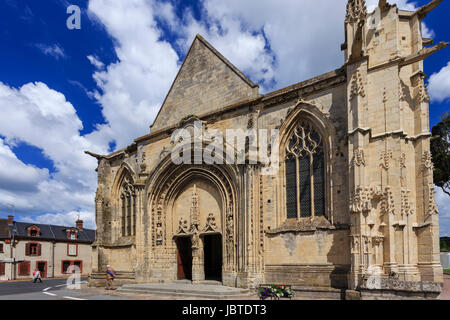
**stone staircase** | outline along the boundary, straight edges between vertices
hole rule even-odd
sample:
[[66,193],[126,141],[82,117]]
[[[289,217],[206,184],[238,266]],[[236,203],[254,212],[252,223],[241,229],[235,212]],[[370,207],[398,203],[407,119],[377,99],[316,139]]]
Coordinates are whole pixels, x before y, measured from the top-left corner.
[[[135,283],[135,274],[134,272],[124,271],[116,271],[116,278],[113,285],[116,286],[128,284]],[[94,272],[89,275],[88,281],[88,285],[91,287],[98,287],[105,286],[106,282],[106,273],[104,272]]]
[[127,284],[120,287],[117,291],[122,292],[142,293],[155,294],[189,297],[207,298],[214,299],[230,299],[248,297],[256,294],[256,290],[227,287],[220,284],[222,283],[215,281],[206,281],[196,284],[192,284],[191,281],[183,280],[170,283],[160,283],[138,284]]

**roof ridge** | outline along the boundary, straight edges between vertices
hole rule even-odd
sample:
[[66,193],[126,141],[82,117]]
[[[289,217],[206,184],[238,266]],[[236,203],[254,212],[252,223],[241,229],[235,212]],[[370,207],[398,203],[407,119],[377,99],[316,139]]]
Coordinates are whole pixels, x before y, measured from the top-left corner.
[[159,109],[157,114],[154,119],[152,124],[150,126],[150,130],[156,122],[169,95],[172,90],[175,83],[178,78],[183,67],[190,53],[194,46],[195,41],[198,40],[206,46],[210,51],[230,68],[234,72],[245,82],[252,88],[259,87],[259,85],[254,83],[237,68],[227,59],[199,34],[196,35],[189,48],[180,67],[179,68],[177,73]]
[[220,59],[226,64],[239,76],[253,88],[255,87],[259,87],[260,86],[252,81],[235,66],[224,56],[216,49],[205,39],[199,34],[197,34],[196,37],[198,39],[209,49]]

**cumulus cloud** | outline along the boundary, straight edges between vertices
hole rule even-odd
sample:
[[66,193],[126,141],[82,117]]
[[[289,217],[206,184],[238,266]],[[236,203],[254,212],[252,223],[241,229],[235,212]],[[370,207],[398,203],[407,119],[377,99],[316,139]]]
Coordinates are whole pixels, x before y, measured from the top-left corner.
[[20,161],[12,151],[9,146],[5,144],[3,139],[0,138],[0,189],[15,192],[34,192],[38,190],[37,186],[39,182],[48,178],[49,174],[48,169],[40,169],[31,165],[27,165]]
[[438,187],[435,187],[435,196],[436,202],[438,206],[439,211],[440,227],[440,232],[441,236],[450,236],[450,197],[442,191],[442,189]]
[[96,71],[93,76],[102,94],[97,93],[95,97],[102,106],[102,112],[107,123],[99,126],[97,131],[91,135],[92,139],[104,144],[114,140],[118,148],[124,147],[131,143],[133,138],[146,134],[178,70],[178,55],[168,42],[160,40],[162,34],[155,21],[153,8],[147,1],[141,0],[123,1],[91,0],[88,7],[90,14],[95,16],[117,43],[115,49],[119,62],[108,65],[104,71]]
[[46,214],[40,215],[32,218],[25,216],[20,218],[20,220],[25,222],[45,224],[50,224],[62,226],[75,226],[75,222],[79,217],[83,222],[83,227],[87,229],[96,229],[95,219],[91,211],[71,211],[66,213]]
[[[0,104],[2,112],[0,119],[0,135],[4,137],[0,142],[0,189],[0,209],[6,210],[8,202],[14,204],[17,211],[30,213],[71,209],[75,207],[92,209],[96,182],[96,176],[94,170],[97,161],[83,154],[83,150],[88,149],[98,152],[106,152],[107,148],[92,143],[85,137],[80,136],[79,132],[82,128],[82,124],[76,113],[75,109],[65,98],[63,94],[49,88],[43,83],[38,82],[26,84],[19,88],[14,88],[0,82]],[[47,169],[40,169],[23,163],[13,154],[10,147],[22,142],[34,146],[40,149],[43,155],[52,161],[56,171],[51,174]]]
[[429,90],[432,100],[438,102],[442,102],[450,97],[450,62],[448,62],[446,66],[442,68],[439,72],[432,74],[429,79]]

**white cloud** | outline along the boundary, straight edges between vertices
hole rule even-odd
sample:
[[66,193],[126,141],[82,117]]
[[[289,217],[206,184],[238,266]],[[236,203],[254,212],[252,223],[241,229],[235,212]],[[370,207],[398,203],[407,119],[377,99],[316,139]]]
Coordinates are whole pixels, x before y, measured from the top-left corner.
[[50,224],[62,226],[75,226],[75,222],[79,217],[83,222],[83,227],[87,229],[96,229],[95,219],[91,212],[87,211],[71,211],[66,213],[44,214],[37,216],[33,218],[25,216],[24,217],[20,217],[20,221],[27,222],[45,224]]
[[[97,152],[106,152],[108,148],[93,144],[88,139],[79,135],[82,125],[73,106],[65,99],[64,95],[49,88],[43,83],[29,83],[17,89],[4,84],[0,82],[0,106],[2,113],[0,120],[0,135],[6,138],[0,140],[0,208],[6,211],[8,203],[14,203],[16,211],[29,213],[62,211],[77,208],[92,210],[96,183],[96,175],[94,169],[96,165],[96,160],[85,155],[83,151],[87,149]],[[41,149],[43,155],[52,161],[56,172],[50,174],[47,169],[40,169],[23,163],[13,154],[9,146],[20,142],[24,142]]]
[[450,236],[450,196],[449,196],[443,192],[441,188],[435,186],[435,197],[437,205],[438,205],[440,222],[440,232],[441,236]]
[[423,21],[422,24],[422,36],[425,38],[434,38],[435,36],[435,32],[427,27],[425,23]]
[[4,142],[4,140],[0,138],[0,189],[16,192],[32,192],[37,190],[37,186],[40,181],[48,178],[49,174],[48,169],[40,169],[30,165],[27,165],[20,161],[12,151]]
[[56,59],[65,58],[66,56],[63,49],[57,44],[49,45],[48,45],[40,43],[38,44],[36,44],[36,46],[43,54],[52,56],[53,57]]
[[92,55],[88,55],[87,58],[94,67],[98,69],[103,69],[104,67],[104,63],[100,61],[97,57]]
[[160,40],[162,35],[154,19],[153,9],[146,0],[125,0],[112,2],[105,0],[90,0],[88,9],[91,15],[95,16],[98,21],[103,24],[108,32],[117,42],[115,49],[119,62],[108,65],[105,71],[99,71],[92,75],[104,94],[97,94],[96,98],[102,107],[102,113],[108,124],[100,125],[90,138],[104,144],[115,139],[118,149],[131,143],[134,138],[148,133],[149,128],[178,70],[178,56],[169,43]]
[[446,66],[442,68],[439,72],[432,74],[429,79],[429,90],[432,100],[436,102],[442,102],[450,97],[450,62],[448,62]]

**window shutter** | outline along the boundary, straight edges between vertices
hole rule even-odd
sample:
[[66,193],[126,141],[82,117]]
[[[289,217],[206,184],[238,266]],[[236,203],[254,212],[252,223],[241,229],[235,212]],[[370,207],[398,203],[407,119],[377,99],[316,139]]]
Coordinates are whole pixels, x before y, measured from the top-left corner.
[[22,276],[28,276],[30,273],[30,261],[22,261],[24,262],[20,262],[18,266],[19,271],[19,275]]
[[30,243],[26,243],[25,254],[25,255],[29,256],[30,254]]
[[4,262],[0,262],[0,275],[4,275],[5,273],[5,264]]
[[37,246],[37,255],[40,256],[41,254],[41,246],[40,242]]
[[30,261],[25,261],[25,275],[29,275],[30,273]]

